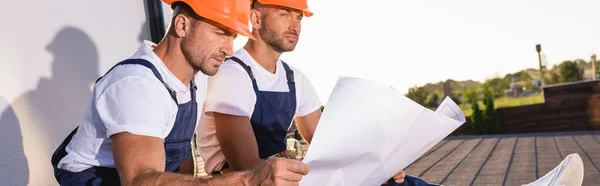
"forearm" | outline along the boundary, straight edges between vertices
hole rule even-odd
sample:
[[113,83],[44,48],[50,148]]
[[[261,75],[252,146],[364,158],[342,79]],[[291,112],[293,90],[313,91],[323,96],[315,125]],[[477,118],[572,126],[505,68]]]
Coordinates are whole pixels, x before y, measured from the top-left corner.
[[154,186],[171,185],[183,186],[192,185],[200,185],[204,186],[217,185],[248,185],[249,176],[247,171],[238,172],[234,172],[222,175],[217,176],[212,178],[199,178],[192,176],[168,172],[151,171],[143,175],[140,175],[129,183],[123,183],[123,185],[136,186],[143,186],[150,185]]
[[233,143],[224,143],[226,144],[230,144],[228,149],[223,151],[229,165],[232,170],[236,171],[250,170],[261,164],[263,160],[259,158],[257,150],[251,150],[247,148],[243,148],[243,145],[233,145]]
[[304,116],[298,117],[295,119],[297,127],[301,135],[304,139],[306,141],[310,144],[312,141],[313,136],[321,116],[321,112],[319,108],[317,110],[309,114]]
[[259,157],[258,147],[249,118],[244,116],[237,116],[218,113],[214,113],[216,128],[216,134],[223,153],[226,159],[228,164],[233,171],[249,170],[260,164],[262,161]]

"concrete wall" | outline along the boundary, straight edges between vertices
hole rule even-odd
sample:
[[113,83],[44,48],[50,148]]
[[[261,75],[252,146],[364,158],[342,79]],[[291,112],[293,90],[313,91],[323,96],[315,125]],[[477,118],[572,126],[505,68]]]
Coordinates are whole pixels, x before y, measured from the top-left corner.
[[[0,185],[12,186],[27,185],[57,185],[52,173],[50,158],[55,148],[71,130],[81,122],[91,94],[91,88],[95,80],[105,72],[114,64],[133,54],[137,49],[143,39],[151,39],[147,24],[144,1],[90,1],[70,0],[58,1],[36,0],[34,1],[4,1],[0,7],[2,26],[0,30]],[[169,9],[165,10],[167,19],[170,13]]]

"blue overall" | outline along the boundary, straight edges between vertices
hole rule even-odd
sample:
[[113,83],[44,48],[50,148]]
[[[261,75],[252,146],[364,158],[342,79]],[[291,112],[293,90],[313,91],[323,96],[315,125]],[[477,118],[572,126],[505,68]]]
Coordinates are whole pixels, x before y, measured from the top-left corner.
[[294,73],[286,63],[282,62],[286,74],[289,91],[287,92],[282,92],[260,91],[255,78],[249,66],[242,62],[239,58],[231,57],[231,59],[242,66],[246,71],[250,77],[254,91],[256,95],[256,101],[253,113],[250,120],[258,146],[259,152],[259,157],[263,159],[267,158],[277,153],[282,152],[286,149],[285,137],[294,117],[296,108],[296,89],[294,79]]
[[[249,66],[236,57],[231,57],[230,59],[242,66],[248,74],[252,82],[252,84],[256,97],[256,101],[253,113],[250,120],[256,140],[258,146],[259,156],[261,159],[265,159],[277,153],[282,152],[286,149],[285,137],[290,126],[296,110],[296,90],[293,71],[290,68],[284,61],[283,64],[286,74],[289,92],[260,91],[255,78]],[[226,161],[221,169],[222,170],[230,167]],[[212,174],[220,174],[217,170]]]
[[[116,66],[128,64],[142,65],[150,69],[158,79],[162,82],[174,101],[178,105],[178,109],[176,119],[172,129],[164,140],[164,144],[166,159],[165,166],[165,172],[178,172],[182,161],[188,159],[191,155],[191,142],[195,128],[197,119],[198,107],[196,100],[196,86],[193,80],[190,83],[191,97],[191,101],[183,104],[178,104],[176,96],[176,92],[165,83],[154,65],[148,61],[141,59],[128,59],[117,64],[110,69],[107,73],[111,71]],[[92,167],[80,172],[76,173],[57,168],[58,163],[63,157],[67,155],[65,148],[71,140],[77,129],[76,127],[56,150],[52,157],[52,164],[54,168],[55,179],[62,185],[84,185],[88,186],[109,185],[120,185],[119,177],[115,168],[105,167]],[[98,82],[102,77],[95,81]]]

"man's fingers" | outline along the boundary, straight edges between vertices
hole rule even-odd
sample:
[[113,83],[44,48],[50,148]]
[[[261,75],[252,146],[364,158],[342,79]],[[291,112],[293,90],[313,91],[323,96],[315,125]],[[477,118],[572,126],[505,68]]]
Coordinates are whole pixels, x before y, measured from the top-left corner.
[[283,168],[284,167],[288,170],[294,173],[298,173],[299,174],[304,175],[308,174],[308,165],[300,161],[287,159],[282,160],[284,161],[280,161],[284,164]]
[[277,172],[276,172],[274,176],[275,176],[275,179],[279,179],[291,182],[298,182],[302,179],[303,175],[298,173],[293,172],[286,170],[282,170]]
[[402,171],[400,172],[393,177],[395,179],[400,179],[404,178],[406,174],[404,173],[406,172]]
[[394,178],[394,182],[397,183],[403,183],[405,178],[403,177],[399,178]]

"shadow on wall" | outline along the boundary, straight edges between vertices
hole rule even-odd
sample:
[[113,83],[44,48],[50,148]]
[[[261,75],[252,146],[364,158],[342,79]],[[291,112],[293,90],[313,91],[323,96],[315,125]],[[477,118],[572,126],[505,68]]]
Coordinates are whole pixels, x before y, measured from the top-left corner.
[[23,139],[18,119],[13,109],[4,97],[0,96],[0,111],[3,113],[0,116],[0,179],[0,185],[28,185],[29,179],[29,169],[27,160],[25,154],[24,154]]
[[[2,170],[11,170],[10,174],[0,171],[0,185],[27,185],[30,176],[34,176],[41,183],[28,183],[31,184],[49,184],[41,182],[54,180],[50,158],[54,150],[71,131],[82,122],[86,107],[90,101],[91,93],[90,87],[98,76],[98,54],[96,46],[89,36],[83,30],[73,27],[63,27],[44,50],[51,53],[53,57],[51,64],[51,78],[40,78],[36,88],[21,95],[12,102],[12,109],[6,109],[1,118],[0,141],[4,152],[5,142],[9,143],[10,159],[4,159],[5,153],[1,156]],[[30,158],[25,159],[25,154]],[[40,63],[31,63],[35,65]]]

